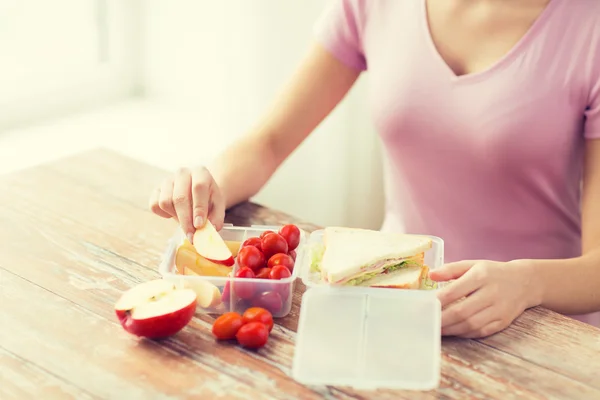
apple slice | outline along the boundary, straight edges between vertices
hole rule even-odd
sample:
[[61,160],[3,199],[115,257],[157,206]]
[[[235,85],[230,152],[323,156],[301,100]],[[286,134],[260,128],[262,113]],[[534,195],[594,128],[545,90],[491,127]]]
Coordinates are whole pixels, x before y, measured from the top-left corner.
[[[185,283],[186,287],[196,291],[198,305],[203,308],[213,308],[218,306],[221,302],[221,293],[218,287],[211,283],[203,279],[198,278],[194,278],[189,280]],[[189,268],[184,268],[183,275],[198,277],[201,276]]]
[[193,244],[198,254],[213,262],[229,266],[234,265],[234,259],[231,251],[209,220],[207,220],[204,226],[196,231],[193,237]]
[[143,283],[132,288],[125,292],[117,302],[115,306],[116,314],[121,324],[126,331],[137,336],[153,339],[161,339],[174,335],[186,326],[190,321],[195,313],[197,301],[197,293],[191,289],[178,289],[174,284],[162,279],[158,279]]
[[182,271],[193,271],[196,275],[205,276],[227,276],[232,271],[232,267],[215,263],[201,256],[194,250],[190,250],[181,246],[177,249],[175,264],[178,271],[182,274],[187,274]]

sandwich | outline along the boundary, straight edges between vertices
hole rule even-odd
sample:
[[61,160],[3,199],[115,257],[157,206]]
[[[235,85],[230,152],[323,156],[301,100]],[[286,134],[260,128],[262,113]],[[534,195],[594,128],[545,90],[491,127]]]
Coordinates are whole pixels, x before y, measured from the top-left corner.
[[428,236],[393,233],[384,233],[372,230],[351,228],[329,227],[324,230],[323,243],[313,249],[311,268],[311,272],[320,274],[321,281],[333,286],[353,286],[410,289],[430,289],[434,286],[428,277],[429,268],[424,264],[425,252],[432,247],[432,241]]

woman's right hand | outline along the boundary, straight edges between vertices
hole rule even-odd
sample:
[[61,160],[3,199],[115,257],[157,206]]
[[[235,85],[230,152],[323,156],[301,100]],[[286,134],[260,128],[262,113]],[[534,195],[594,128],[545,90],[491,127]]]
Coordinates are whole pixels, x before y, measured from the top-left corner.
[[197,167],[192,169],[183,168],[173,175],[164,180],[153,192],[150,199],[150,208],[153,213],[164,218],[173,218],[177,221],[191,242],[195,231],[203,226],[207,217],[218,231],[223,227],[226,203],[222,193],[210,172],[204,167]]
[[230,146],[217,160],[215,167],[226,186],[226,195],[221,191],[209,171],[205,168],[183,169],[173,176],[165,180],[153,193],[150,200],[150,208],[156,215],[177,220],[188,237],[192,236],[197,228],[202,227],[207,217],[219,231],[223,225],[226,205],[226,201],[236,204],[253,196],[262,188],[278,167],[307,137],[341,100],[352,86],[360,74],[360,70],[349,67],[335,57],[321,45],[314,44],[289,84],[275,102],[277,106],[264,116],[262,121],[256,125],[258,128]]

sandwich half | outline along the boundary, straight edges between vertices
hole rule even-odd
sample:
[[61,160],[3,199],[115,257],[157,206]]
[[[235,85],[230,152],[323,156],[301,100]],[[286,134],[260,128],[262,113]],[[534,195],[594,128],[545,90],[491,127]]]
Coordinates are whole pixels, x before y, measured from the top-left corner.
[[383,233],[378,231],[362,229],[330,227],[324,230],[323,243],[313,254],[313,261],[311,267],[314,272],[320,272],[321,279],[331,285],[342,286],[363,286],[414,289],[430,288],[431,284],[428,279],[428,268],[424,263],[424,253],[432,247],[432,240],[427,236],[391,233]]

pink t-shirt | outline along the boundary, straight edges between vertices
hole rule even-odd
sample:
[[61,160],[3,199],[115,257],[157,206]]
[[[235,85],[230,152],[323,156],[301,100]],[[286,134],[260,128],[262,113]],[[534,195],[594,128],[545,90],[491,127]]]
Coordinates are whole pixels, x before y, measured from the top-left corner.
[[[585,140],[600,139],[600,2],[596,0],[552,0],[528,32],[509,53],[483,72],[457,77],[438,54],[429,33],[424,0],[334,0],[316,25],[317,40],[349,67],[367,71],[371,114],[389,158],[386,183],[387,207],[383,229],[435,235],[445,239],[445,260],[482,259],[501,261],[517,259],[551,259],[577,257],[581,254],[580,188]],[[600,314],[575,317],[600,327]]]

